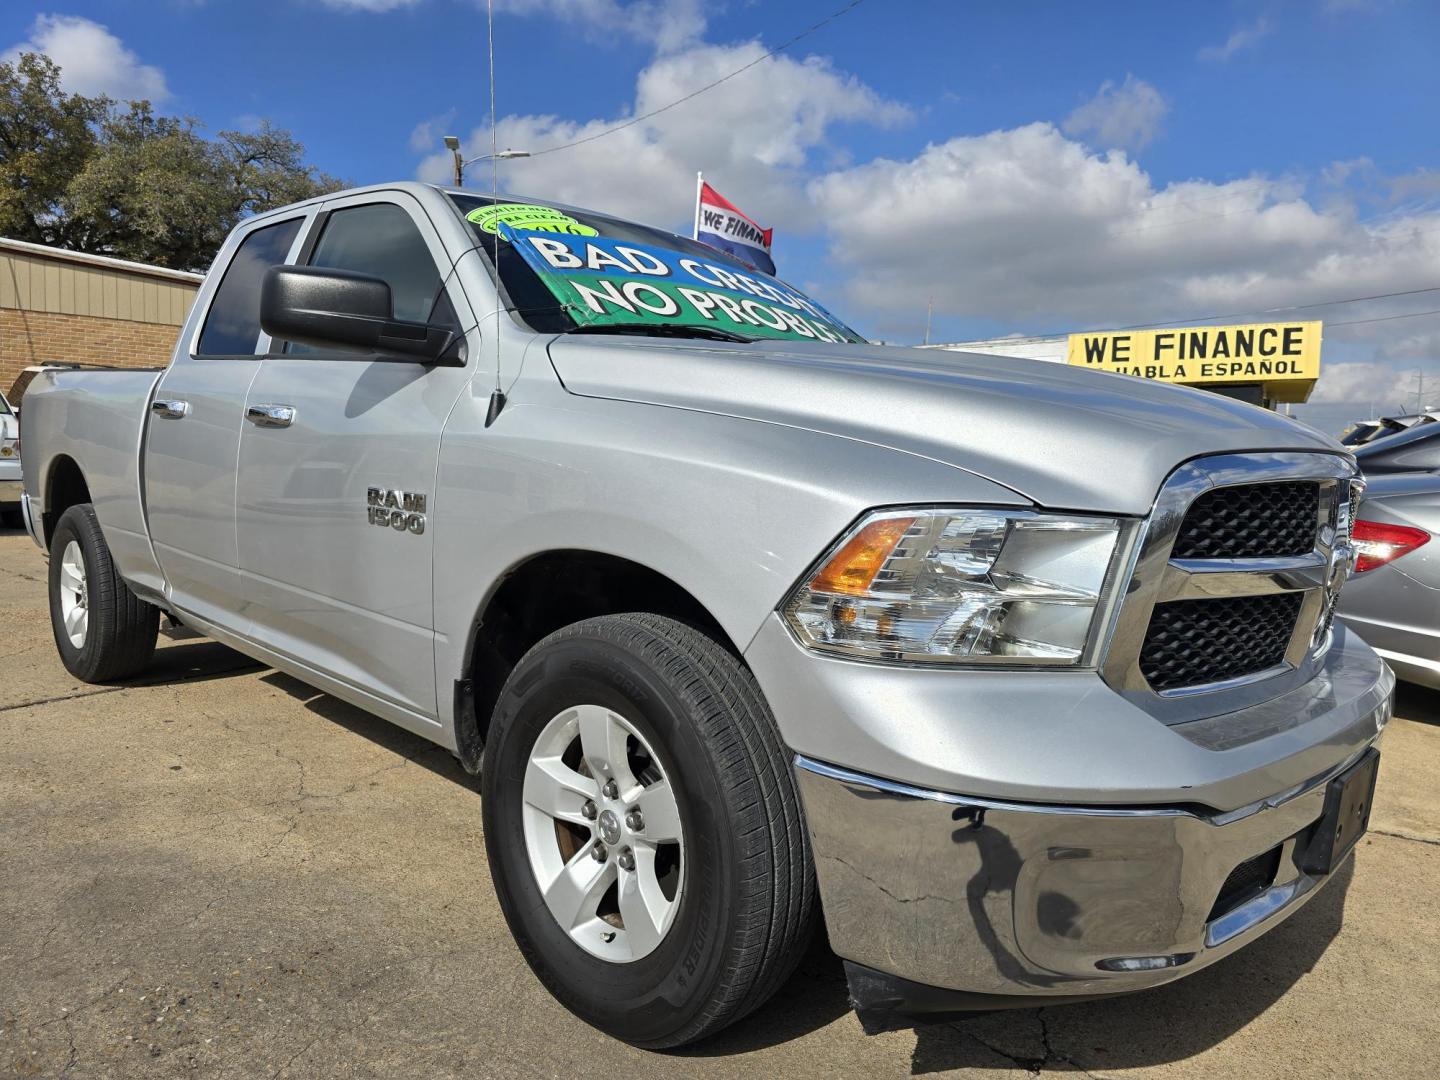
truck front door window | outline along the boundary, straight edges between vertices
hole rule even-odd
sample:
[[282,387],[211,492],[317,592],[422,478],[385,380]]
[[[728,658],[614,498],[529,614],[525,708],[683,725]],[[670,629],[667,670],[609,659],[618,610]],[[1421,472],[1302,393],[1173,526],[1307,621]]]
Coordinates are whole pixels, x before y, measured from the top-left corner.
[[[387,281],[392,291],[394,317],[422,323],[447,316],[453,322],[453,308],[444,300],[439,269],[421,233],[405,210],[392,203],[376,203],[337,210],[330,214],[308,264],[312,266],[361,273]],[[317,349],[292,342],[284,350],[292,354],[312,353]]]

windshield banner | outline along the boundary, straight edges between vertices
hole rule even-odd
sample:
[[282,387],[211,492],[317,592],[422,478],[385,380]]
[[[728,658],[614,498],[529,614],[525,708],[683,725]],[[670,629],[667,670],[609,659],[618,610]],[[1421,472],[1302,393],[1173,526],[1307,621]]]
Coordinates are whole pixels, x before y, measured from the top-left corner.
[[858,337],[823,308],[779,283],[654,245],[514,228],[503,222],[497,227],[579,325],[668,324],[715,328],[754,337],[833,342],[860,342]]

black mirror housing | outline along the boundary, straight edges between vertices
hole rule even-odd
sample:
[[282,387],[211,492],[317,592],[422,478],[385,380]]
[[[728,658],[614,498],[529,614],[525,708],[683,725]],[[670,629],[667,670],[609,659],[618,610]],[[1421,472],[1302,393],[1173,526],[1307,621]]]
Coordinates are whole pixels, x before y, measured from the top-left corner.
[[392,291],[385,280],[354,272],[312,267],[273,266],[266,272],[261,289],[260,322],[264,331],[276,340],[289,340],[320,347],[341,345],[366,349],[422,363],[436,363],[453,354],[457,335],[452,328],[394,319]]

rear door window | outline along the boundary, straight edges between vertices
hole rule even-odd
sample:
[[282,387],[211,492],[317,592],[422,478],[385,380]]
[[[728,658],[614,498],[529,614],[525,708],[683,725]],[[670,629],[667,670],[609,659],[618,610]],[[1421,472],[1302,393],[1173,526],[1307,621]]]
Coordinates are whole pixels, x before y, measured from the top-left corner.
[[197,356],[255,356],[261,330],[259,322],[261,286],[265,272],[272,266],[284,263],[304,219],[299,217],[254,230],[241,242],[224,274],[207,314],[196,351]]

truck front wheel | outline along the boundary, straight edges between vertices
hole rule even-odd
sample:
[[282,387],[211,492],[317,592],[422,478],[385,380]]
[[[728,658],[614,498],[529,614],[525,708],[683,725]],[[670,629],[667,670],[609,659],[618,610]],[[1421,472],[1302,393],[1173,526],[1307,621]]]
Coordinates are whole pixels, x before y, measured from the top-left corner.
[[117,680],[136,673],[149,663],[157,642],[159,609],[135,597],[116,570],[91,504],[85,503],[67,509],[55,527],[50,548],[49,583],[50,610],[55,642],[65,668],[84,682],[96,683]]
[[793,969],[813,930],[816,908],[813,866],[789,763],[754,678],[736,658],[699,630],[657,615],[625,614],[586,620],[550,635],[522,658],[501,692],[483,758],[484,834],[499,901],[522,953],[540,980],[569,1009],[601,1030],[638,1046],[661,1049],[693,1042],[735,1021],[765,1001]]

